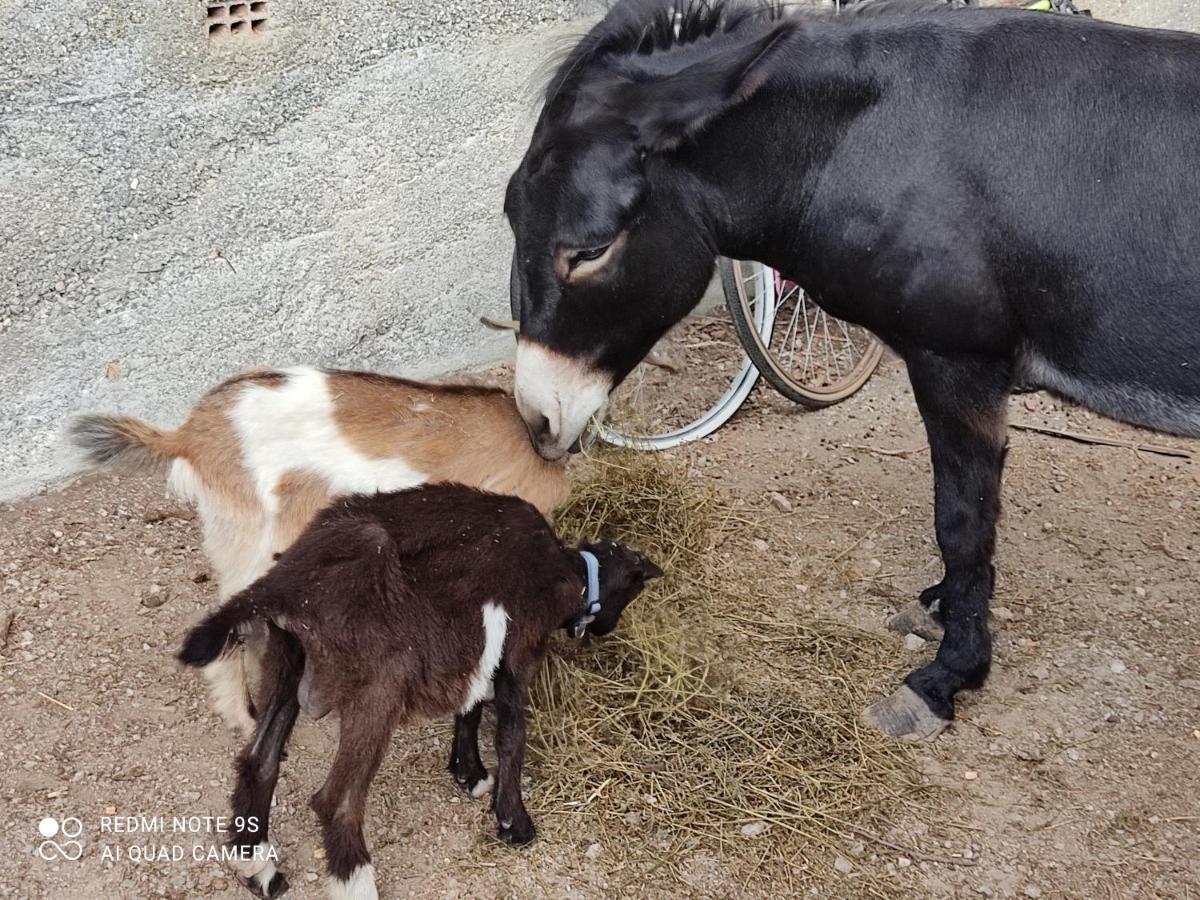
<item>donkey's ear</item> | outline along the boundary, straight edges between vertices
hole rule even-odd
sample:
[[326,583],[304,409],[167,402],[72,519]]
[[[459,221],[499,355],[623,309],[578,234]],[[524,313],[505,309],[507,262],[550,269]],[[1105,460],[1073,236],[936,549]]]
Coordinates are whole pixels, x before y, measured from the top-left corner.
[[662,78],[626,83],[624,111],[636,130],[639,148],[649,152],[669,151],[725,113],[750,99],[769,77],[789,36],[795,32],[795,24],[785,23],[754,40],[719,49],[708,58]]

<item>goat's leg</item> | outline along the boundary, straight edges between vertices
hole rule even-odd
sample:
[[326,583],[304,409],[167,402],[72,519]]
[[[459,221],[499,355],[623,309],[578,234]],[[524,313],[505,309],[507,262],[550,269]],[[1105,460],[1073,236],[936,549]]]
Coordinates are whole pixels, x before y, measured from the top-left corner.
[[1001,359],[949,358],[922,352],[907,358],[910,377],[929,438],[935,481],[935,526],[946,574],[941,582],[923,592],[920,603],[939,619],[945,631],[933,663],[909,674],[900,690],[871,707],[867,718],[886,734],[907,739],[933,739],[954,717],[954,697],[962,689],[982,686],[991,665],[991,643],[987,619],[994,580],[992,561],[1000,502],[1000,484],[1006,445],[1006,414],[1012,367]]
[[450,761],[448,768],[458,784],[473,797],[478,798],[489,792],[493,785],[493,780],[487,771],[480,757],[478,741],[478,733],[483,707],[482,701],[467,712],[456,715]]
[[311,805],[321,821],[329,882],[329,892],[332,900],[378,900],[374,872],[363,829],[366,800],[370,784],[385,754],[393,728],[394,719],[386,699],[381,697],[371,703],[366,697],[342,710],[338,751],[325,783],[312,799]]
[[272,628],[267,655],[267,677],[275,687],[258,722],[254,738],[237,760],[238,778],[232,801],[234,832],[230,843],[237,849],[239,857],[234,866],[242,883],[256,896],[270,898],[281,896],[288,888],[287,880],[276,868],[277,854],[268,840],[269,818],[272,799],[279,775],[281,758],[299,711],[297,691],[303,664],[303,653],[295,637]]
[[511,661],[505,658],[498,667],[495,680],[497,775],[493,798],[493,808],[499,825],[498,836],[508,844],[523,845],[533,840],[535,833],[534,825],[524,806],[521,791],[521,779],[526,741],[525,709],[527,701],[527,678],[521,670],[513,671]]

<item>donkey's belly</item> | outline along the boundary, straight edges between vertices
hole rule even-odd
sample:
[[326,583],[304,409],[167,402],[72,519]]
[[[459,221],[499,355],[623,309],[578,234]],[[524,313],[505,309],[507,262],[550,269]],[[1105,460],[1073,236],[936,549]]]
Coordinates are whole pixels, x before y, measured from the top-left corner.
[[[1172,373],[1160,372],[1148,367],[1141,377],[1126,375],[1122,380],[1086,372],[1074,372],[1061,367],[1035,350],[1029,350],[1022,356],[1022,385],[1050,390],[1111,418],[1164,432],[1200,438],[1200,389],[1193,384],[1194,378],[1171,377]],[[1200,371],[1200,358],[1194,364]]]

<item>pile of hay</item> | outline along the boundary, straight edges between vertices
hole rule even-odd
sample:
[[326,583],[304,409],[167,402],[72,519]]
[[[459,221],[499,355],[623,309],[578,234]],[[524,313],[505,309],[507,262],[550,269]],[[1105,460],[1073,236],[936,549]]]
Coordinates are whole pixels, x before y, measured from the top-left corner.
[[831,847],[844,847],[849,827],[866,825],[912,786],[907,753],[861,726],[858,716],[885,665],[895,663],[894,647],[849,626],[806,618],[796,607],[796,594],[772,578],[770,555],[746,556],[746,519],[738,519],[680,465],[648,453],[608,451],[590,459],[556,525],[568,539],[608,537],[632,544],[663,566],[667,574],[629,608],[613,636],[599,641],[557,642],[533,690],[530,753],[537,786],[531,799],[547,839],[599,841],[610,859],[634,870],[673,873],[698,850],[717,856],[723,865],[746,863],[745,872],[775,879],[780,862],[789,875],[830,875]]

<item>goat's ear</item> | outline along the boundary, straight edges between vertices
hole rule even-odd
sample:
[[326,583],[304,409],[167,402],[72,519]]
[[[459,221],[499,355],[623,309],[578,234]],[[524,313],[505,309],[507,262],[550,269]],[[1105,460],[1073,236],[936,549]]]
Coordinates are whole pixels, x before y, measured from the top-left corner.
[[656,564],[648,559],[642,558],[640,569],[643,578],[648,581],[662,577],[664,574],[663,570]]
[[605,104],[627,119],[636,131],[638,148],[651,153],[672,150],[714,120],[752,97],[769,77],[789,36],[795,33],[795,24],[783,23],[758,39],[719,49],[708,58],[665,77],[644,80],[636,76],[623,84],[605,99]]

